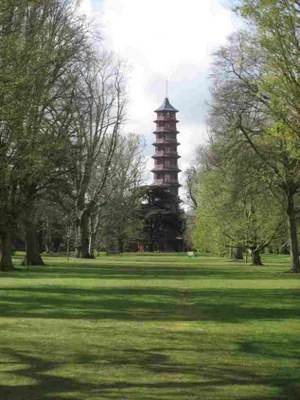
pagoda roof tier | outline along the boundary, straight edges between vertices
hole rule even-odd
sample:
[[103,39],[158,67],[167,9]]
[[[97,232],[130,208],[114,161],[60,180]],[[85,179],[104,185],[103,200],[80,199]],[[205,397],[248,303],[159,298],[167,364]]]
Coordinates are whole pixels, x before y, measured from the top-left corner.
[[182,144],[180,143],[176,141],[176,142],[169,141],[165,141],[163,142],[156,142],[152,143],[153,146],[166,145],[174,145],[178,146]]
[[182,185],[177,182],[178,183],[173,182],[167,183],[158,183],[156,182],[150,185],[151,186],[162,187],[166,187],[166,188],[171,186],[176,187],[181,187]]
[[173,107],[170,103],[168,98],[165,98],[163,104],[156,110],[154,111],[157,112],[161,112],[165,111],[178,112],[178,110]]
[[169,123],[172,122],[179,123],[180,121],[176,119],[172,118],[171,118],[165,117],[167,118],[159,118],[153,121],[154,123],[165,122]]
[[[164,185],[160,184],[153,183],[147,186],[149,189],[154,188],[154,189],[156,188],[160,188],[162,187],[167,189],[167,188],[171,186],[167,184]],[[173,201],[177,203],[183,203],[183,201],[178,197],[180,196],[176,196],[176,200],[175,197]],[[178,184],[178,187],[180,187],[183,185]]]
[[175,134],[179,134],[179,131],[174,129],[173,130],[169,129],[168,130],[166,129],[155,129],[157,130],[153,131],[154,134],[165,133]]
[[171,154],[167,153],[169,154],[156,154],[152,156],[153,159],[166,158],[176,158],[178,159],[182,157],[177,154]]
[[175,172],[179,173],[182,171],[177,167],[169,167],[157,168],[153,167],[155,168],[150,171],[154,173],[167,172]]

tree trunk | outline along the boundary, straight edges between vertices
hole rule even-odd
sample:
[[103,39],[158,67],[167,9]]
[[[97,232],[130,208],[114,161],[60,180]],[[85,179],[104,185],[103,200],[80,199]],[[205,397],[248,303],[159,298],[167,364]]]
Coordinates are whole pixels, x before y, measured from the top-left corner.
[[27,220],[25,224],[25,233],[26,253],[25,258],[22,263],[22,265],[33,266],[40,266],[45,265],[42,259],[40,252],[37,234],[36,229],[34,222]]
[[259,251],[255,250],[251,250],[252,264],[255,265],[259,265],[259,266],[263,265],[261,259]]
[[291,251],[290,250],[291,258],[291,272],[296,273],[300,273],[299,250],[297,232],[297,226],[294,199],[294,194],[290,192],[287,196],[287,208],[288,222],[290,239],[290,243]]
[[1,256],[0,267],[0,271],[9,271],[13,269],[12,256],[12,248],[11,233],[10,231],[6,231],[1,233]]
[[239,247],[233,252],[233,259],[236,260],[243,260],[243,249]]
[[77,231],[78,239],[78,243],[76,247],[76,257],[79,258],[91,258],[91,254],[89,252],[89,219],[87,214],[83,213],[81,216],[80,220],[78,222]]
[[91,232],[89,240],[89,251],[88,249],[90,257],[91,258],[95,258],[94,254],[95,250],[95,239],[96,235],[95,232]]
[[122,237],[119,237],[118,240],[118,251],[119,253],[123,253],[124,249],[124,241]]

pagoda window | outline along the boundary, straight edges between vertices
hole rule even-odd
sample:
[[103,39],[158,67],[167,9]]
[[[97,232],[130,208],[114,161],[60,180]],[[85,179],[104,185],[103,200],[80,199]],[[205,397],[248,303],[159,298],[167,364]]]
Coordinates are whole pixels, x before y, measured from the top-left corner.
[[170,182],[171,178],[171,175],[169,174],[165,174],[165,179],[163,180],[167,183]]

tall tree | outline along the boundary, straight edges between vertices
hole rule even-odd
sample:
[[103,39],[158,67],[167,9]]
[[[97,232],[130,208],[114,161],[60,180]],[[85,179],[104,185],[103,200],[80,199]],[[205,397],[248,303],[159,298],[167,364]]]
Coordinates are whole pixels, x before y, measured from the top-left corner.
[[[199,191],[198,201],[199,205],[196,216],[195,243],[203,250],[226,252],[228,248],[241,248],[251,251],[253,265],[261,265],[260,253],[267,246],[279,235],[283,222],[281,206],[273,195],[263,177],[261,166],[253,156],[247,144],[240,148],[235,158],[227,159],[222,151],[221,143],[218,143],[217,150],[212,148],[218,159],[218,163],[198,171]],[[215,151],[220,151],[219,156]]]
[[178,198],[171,190],[169,190],[163,187],[155,186],[148,186],[145,192],[145,199],[142,205],[141,212],[144,223],[141,239],[144,245],[145,249],[151,252],[156,251],[181,251],[183,247],[183,242],[184,224],[185,224],[183,211],[179,209]]
[[[273,188],[273,193],[284,205],[289,227],[291,252],[291,271],[300,272],[296,216],[296,202],[300,187],[299,169],[300,165],[300,159],[290,146],[290,123],[291,113],[286,110],[287,114],[284,118],[277,111],[273,104],[273,95],[268,89],[267,83],[272,79],[277,79],[276,74],[268,68],[269,62],[267,53],[261,45],[259,37],[248,32],[242,32],[230,38],[229,44],[217,53],[214,75],[213,98],[210,116],[211,124],[215,136],[226,138],[228,143],[238,149],[240,145],[246,142],[257,159],[264,163],[264,177]],[[285,92],[278,91],[279,98],[284,99]]]
[[75,91],[75,105],[72,118],[73,144],[74,151],[73,156],[73,168],[70,176],[73,183],[74,190],[72,194],[75,206],[77,238],[76,251],[77,257],[84,258],[90,258],[90,219],[106,196],[106,187],[111,171],[113,160],[125,115],[125,104],[124,69],[121,63],[113,60],[113,56],[103,53],[99,56],[92,53],[86,57],[85,65],[79,64],[78,69],[79,78]]
[[[127,135],[123,135],[119,137],[110,171],[109,181],[106,186],[106,191],[105,202],[95,210],[95,215],[92,216],[92,228],[90,244],[97,242],[101,242],[105,247],[108,252],[122,252],[126,249],[130,248],[130,243],[136,243],[138,234],[142,228],[140,218],[140,206],[143,190],[141,187],[143,177],[144,159],[142,154],[143,146],[140,136],[132,134]],[[98,181],[97,176],[93,179]]]
[[85,32],[75,13],[75,3],[71,0],[53,0],[37,2],[28,1],[4,0],[0,6],[0,56],[1,60],[0,77],[0,179],[3,190],[1,194],[1,226],[0,230],[2,249],[1,270],[12,268],[11,255],[11,236],[21,215],[25,226],[27,247],[26,264],[38,264],[43,263],[36,248],[33,219],[34,202],[38,193],[58,173],[58,164],[64,157],[63,147],[68,143],[66,136],[68,120],[68,106],[72,98],[65,72],[78,56],[85,42]]
[[299,105],[300,91],[300,66],[299,62],[300,52],[300,5],[298,1],[288,0],[265,1],[261,0],[243,0],[238,8],[242,16],[252,23],[257,30],[257,39],[261,48],[265,55],[265,68],[261,83],[261,92],[265,93],[268,108],[276,121],[270,133],[274,140],[279,141],[284,151],[288,163],[292,166],[292,170],[285,179],[284,188],[287,214],[290,234],[291,252],[292,259],[291,268],[293,272],[300,272],[299,251],[297,240],[296,206],[299,190],[299,183],[296,177],[299,176],[300,143],[299,139],[300,133],[300,109]]

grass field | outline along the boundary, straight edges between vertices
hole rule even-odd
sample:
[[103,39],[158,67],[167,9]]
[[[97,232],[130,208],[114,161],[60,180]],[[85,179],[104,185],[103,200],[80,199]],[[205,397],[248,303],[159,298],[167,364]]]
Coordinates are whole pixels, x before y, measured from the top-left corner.
[[238,399],[268,400],[300,400],[300,277],[288,273],[288,259],[284,256],[264,258],[265,267],[254,267],[211,257],[188,258],[184,256],[153,256],[123,255],[83,261],[59,258],[45,258],[47,267],[25,269],[0,276],[0,400],[76,399],[157,400],[229,400]]

